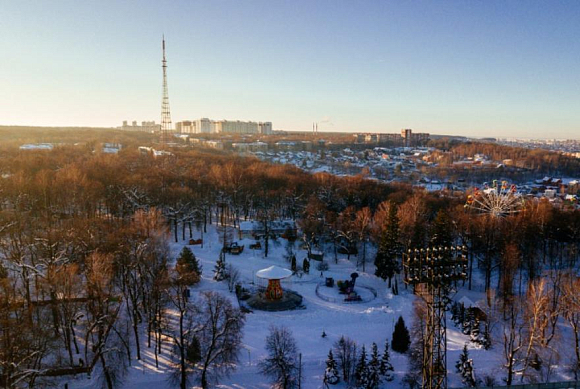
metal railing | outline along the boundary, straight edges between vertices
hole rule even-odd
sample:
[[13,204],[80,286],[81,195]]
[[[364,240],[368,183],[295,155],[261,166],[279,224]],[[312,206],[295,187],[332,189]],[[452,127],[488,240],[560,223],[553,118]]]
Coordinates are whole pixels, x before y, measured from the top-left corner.
[[[476,387],[476,389],[497,389],[501,388],[518,389],[580,389],[580,381],[569,381],[565,382],[555,382],[549,383],[529,384],[525,384],[506,386],[500,386]],[[457,389],[464,389],[463,387],[461,388],[454,388]]]

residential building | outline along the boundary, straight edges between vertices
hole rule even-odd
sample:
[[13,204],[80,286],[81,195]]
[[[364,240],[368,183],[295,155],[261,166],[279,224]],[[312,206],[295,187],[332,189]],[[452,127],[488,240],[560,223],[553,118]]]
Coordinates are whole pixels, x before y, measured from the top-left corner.
[[264,152],[268,150],[268,144],[264,142],[256,141],[258,142],[244,143],[232,143],[232,149],[239,152],[257,152],[259,151]]
[[393,146],[415,147],[423,145],[429,140],[429,133],[413,133],[411,129],[404,129],[399,133],[366,133],[354,134],[354,143],[381,144],[387,143]]
[[259,126],[257,122],[230,121],[226,120],[222,120],[214,122],[214,131],[212,132],[219,133],[246,134],[255,134],[259,133]]
[[138,131],[153,132],[157,132],[161,130],[161,125],[154,122],[156,121],[142,121],[140,126],[136,123],[138,122],[134,120],[130,126],[126,120],[125,120],[120,128],[125,131]]
[[191,121],[189,120],[177,122],[175,126],[177,131],[181,133],[199,134],[202,133],[218,133],[241,134],[262,134],[267,135],[272,133],[272,122],[233,121],[223,120],[217,121],[211,120],[208,118],[202,118],[200,119]]

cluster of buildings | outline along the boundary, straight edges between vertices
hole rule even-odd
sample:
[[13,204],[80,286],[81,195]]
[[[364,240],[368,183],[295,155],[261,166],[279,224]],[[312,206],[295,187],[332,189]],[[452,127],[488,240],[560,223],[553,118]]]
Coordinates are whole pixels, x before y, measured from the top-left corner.
[[576,201],[580,192],[580,182],[578,179],[545,177],[544,178],[536,180],[530,188],[530,193],[535,194],[539,194],[550,199],[562,198],[563,200]]
[[381,147],[354,150],[349,147],[328,149],[322,148],[313,149],[296,147],[292,149],[287,149],[280,146],[270,149],[266,152],[260,151],[252,153],[259,159],[278,164],[291,164],[303,170],[313,173],[326,172],[340,176],[349,175],[355,175],[363,173],[369,178],[387,181],[409,181],[412,174],[419,176],[418,166],[428,165],[420,158],[431,150],[423,147],[414,149],[400,147],[389,149]]
[[430,133],[413,133],[411,129],[402,129],[400,134],[396,133],[371,133],[363,134],[365,133],[354,134],[354,143],[359,144],[386,144],[397,147],[413,147],[422,146],[426,144],[430,137]]
[[161,129],[161,124],[156,124],[155,121],[142,121],[140,126],[137,123],[137,121],[132,121],[131,125],[128,124],[128,121],[124,120],[122,124],[121,129],[125,131],[134,131],[155,132],[159,132]]
[[272,133],[272,123],[270,122],[237,121],[221,120],[216,121],[206,118],[202,118],[197,120],[190,120],[178,122],[175,124],[176,132],[184,134],[217,134],[221,133],[234,134],[261,134],[268,135]]
[[[227,134],[262,134],[267,135],[272,134],[272,122],[266,122],[241,121],[217,120],[211,120],[207,118],[202,118],[197,120],[188,120],[175,123],[175,132],[183,134],[218,134],[222,133]],[[161,131],[161,124],[156,124],[155,121],[143,121],[139,126],[136,120],[129,124],[127,120],[123,122],[121,129],[127,131],[134,131],[157,132]]]
[[517,147],[522,147],[534,149],[544,149],[559,152],[572,157],[580,158],[580,140],[570,139],[565,140],[549,139],[507,139],[502,138],[497,141],[499,144]]
[[241,153],[251,153],[271,151],[311,151],[316,144],[319,147],[324,147],[326,143],[324,140],[319,140],[314,143],[311,141],[288,141],[284,140],[273,143],[267,143],[259,140],[255,141],[240,141],[236,142],[226,139],[216,140],[206,139],[195,137],[190,137],[188,140],[190,144],[212,149],[225,150],[230,150]]

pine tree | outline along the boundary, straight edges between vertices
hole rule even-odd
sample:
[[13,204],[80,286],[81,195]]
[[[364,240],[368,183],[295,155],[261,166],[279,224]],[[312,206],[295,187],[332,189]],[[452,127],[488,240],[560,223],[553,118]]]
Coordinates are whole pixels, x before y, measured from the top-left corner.
[[367,356],[364,344],[363,344],[360,356],[357,363],[355,371],[355,376],[356,384],[357,388],[367,388],[369,382],[368,377],[369,373],[369,369],[367,361]]
[[458,323],[459,325],[460,309],[460,304],[454,301],[451,304],[450,310],[451,314],[451,319],[457,327]]
[[340,380],[336,360],[335,360],[331,349],[329,352],[328,357],[326,361],[326,367],[324,375],[323,382],[326,387],[329,385],[333,385],[337,384]]
[[486,320],[484,323],[484,330],[482,333],[480,330],[479,344],[486,350],[488,350],[491,346],[491,341],[489,331],[489,325]]
[[393,373],[394,369],[390,361],[389,345],[388,338],[385,342],[385,348],[381,358],[379,370],[381,377],[381,381],[391,382],[394,378]]
[[202,270],[201,264],[199,262],[192,251],[188,247],[184,247],[181,252],[177,260],[177,264],[181,266],[187,267],[188,271],[193,271],[199,276],[201,276]]
[[462,383],[469,387],[475,387],[476,385],[475,376],[474,378],[473,361],[469,357],[467,348],[467,344],[465,344],[462,352],[460,355],[459,359],[456,364],[456,370],[462,377]]
[[410,336],[409,332],[401,315],[396,324],[392,335],[392,339],[391,346],[394,351],[401,353],[405,353],[409,348],[410,342],[411,344]]
[[304,273],[309,274],[309,270],[310,264],[307,258],[305,258],[303,262],[303,269]]
[[225,279],[226,277],[226,270],[225,255],[222,250],[220,254],[218,261],[216,263],[214,270],[214,275],[213,279],[216,281],[221,281]]
[[452,227],[451,219],[448,214],[445,210],[439,210],[432,224],[430,244],[435,247],[440,247],[438,246],[446,247],[451,246],[453,242]]
[[183,285],[192,285],[197,283],[200,279],[200,274],[196,258],[188,247],[184,247],[176,261],[175,269],[179,277],[179,282]]
[[474,316],[471,328],[470,334],[470,338],[472,342],[479,344],[481,344],[480,333],[480,322],[478,318]]
[[462,324],[463,328],[462,332],[464,333],[462,334],[468,335],[471,333],[474,321],[474,317],[473,310],[469,308],[468,307],[465,311],[464,320]]
[[296,272],[297,268],[296,257],[295,255],[292,255],[291,260],[291,270],[294,272]]
[[375,259],[375,275],[385,280],[388,280],[388,286],[390,289],[391,285],[392,279],[400,270],[398,259],[400,251],[399,234],[399,220],[397,214],[397,209],[394,204],[390,204],[388,215],[385,228],[384,227],[379,247]]
[[463,303],[461,303],[459,307],[459,311],[458,324],[463,325],[463,323],[465,320],[465,307]]
[[368,366],[368,383],[367,388],[372,389],[377,389],[381,382],[381,376],[380,372],[381,366],[381,362],[379,358],[378,348],[376,343],[372,343],[371,355],[370,360]]

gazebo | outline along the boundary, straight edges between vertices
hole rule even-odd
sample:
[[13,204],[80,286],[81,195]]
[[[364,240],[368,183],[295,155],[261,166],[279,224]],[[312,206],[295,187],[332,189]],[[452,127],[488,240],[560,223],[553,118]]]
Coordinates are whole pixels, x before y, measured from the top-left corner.
[[282,299],[283,295],[283,291],[281,285],[280,280],[290,277],[293,274],[291,270],[283,268],[276,266],[270,266],[270,267],[260,270],[256,272],[256,276],[260,278],[268,280],[268,285],[265,294],[266,299],[271,300],[278,300]]

